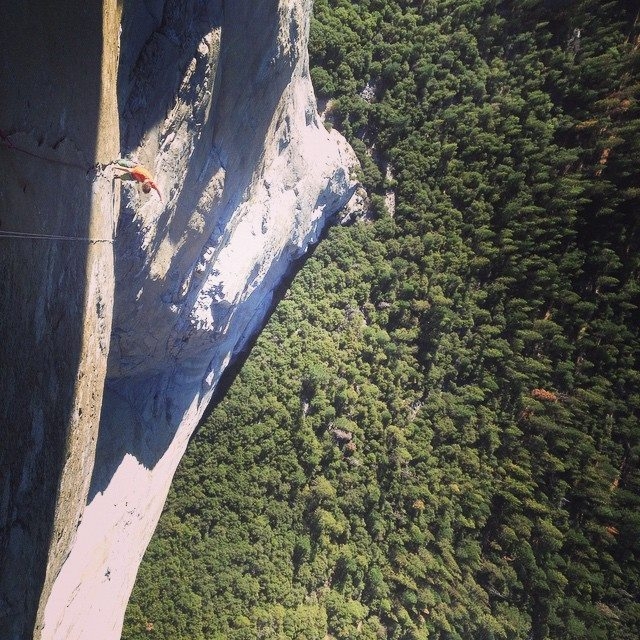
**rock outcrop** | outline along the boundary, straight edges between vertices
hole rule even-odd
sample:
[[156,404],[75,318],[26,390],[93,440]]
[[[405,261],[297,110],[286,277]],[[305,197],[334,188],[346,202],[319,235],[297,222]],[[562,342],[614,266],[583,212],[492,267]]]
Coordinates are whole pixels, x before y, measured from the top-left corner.
[[[17,241],[2,259],[2,275],[16,290],[3,298],[3,323],[13,305],[21,310],[16,321],[6,321],[5,332],[22,333],[21,352],[34,359],[1,382],[6,395],[20,399],[1,419],[15,422],[16,451],[1,451],[10,463],[0,512],[10,525],[0,540],[0,558],[14,570],[28,566],[23,589],[27,608],[7,599],[18,578],[3,579],[0,605],[9,617],[37,623],[36,638],[118,639],[125,607],[142,556],[157,523],[175,468],[226,367],[245,350],[271,310],[278,287],[320,234],[327,220],[347,202],[355,186],[350,173],[356,160],[338,134],[327,132],[318,117],[309,77],[306,49],[311,0],[266,0],[248,1],[161,0],[123,3],[120,23],[115,0],[95,20],[96,30],[78,29],[95,49],[95,74],[103,83],[82,96],[95,102],[93,147],[89,145],[90,134],[70,136],[67,102],[77,106],[79,95],[60,95],[46,108],[33,86],[34,116],[0,123],[12,141],[44,129],[57,153],[82,153],[80,165],[102,163],[83,180],[64,164],[48,168],[47,182],[29,202],[34,217],[57,192],[55,233],[108,239],[114,224],[113,268],[110,243],[78,243],[73,264],[61,245],[51,243],[42,255]],[[116,179],[107,161],[121,154],[152,169],[164,199]],[[16,182],[15,149],[3,148],[2,231],[6,216],[21,209],[20,183]],[[59,36],[71,33],[74,26],[61,20]],[[21,180],[36,180],[36,159],[26,156],[35,168]],[[32,229],[34,220],[19,217],[21,229]],[[49,510],[35,514],[39,498]],[[20,271],[31,258],[38,268]],[[19,350],[17,338],[3,348]],[[51,119],[60,120],[56,140]],[[117,83],[113,71],[119,53]]]

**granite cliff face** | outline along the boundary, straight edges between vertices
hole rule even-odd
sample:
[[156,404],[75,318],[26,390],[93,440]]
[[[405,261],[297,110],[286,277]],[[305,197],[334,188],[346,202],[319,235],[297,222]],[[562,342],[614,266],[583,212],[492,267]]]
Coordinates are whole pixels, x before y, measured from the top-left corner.
[[[44,105],[35,79],[27,73],[33,113],[20,114],[20,103],[2,83],[3,97],[13,104],[11,120],[0,125],[15,147],[73,157],[76,168],[44,161],[5,145],[0,149],[2,230],[15,220],[22,229],[44,228],[41,208],[56,194],[54,234],[115,240],[111,242],[75,242],[73,255],[53,241],[2,238],[1,273],[12,286],[2,296],[3,334],[23,334],[2,346],[3,392],[17,401],[2,410],[2,429],[15,441],[2,444],[0,616],[13,621],[6,638],[26,638],[31,627],[40,638],[119,638],[124,610],[142,556],[159,517],[174,470],[226,367],[245,349],[273,306],[275,291],[327,222],[349,199],[355,187],[350,174],[356,162],[346,144],[320,124],[308,74],[306,49],[311,0],[208,1],[200,0],[150,0],[146,2],[106,2],[84,44],[95,49],[95,74],[85,77],[87,92],[81,96],[59,82],[52,87],[53,103]],[[134,159],[152,169],[163,198],[116,179],[109,162],[120,155]],[[42,25],[42,66],[47,67],[51,47],[64,59],[68,36],[86,16],[71,13],[64,20]],[[63,115],[90,98],[96,103],[93,115],[83,115],[88,130],[72,137]],[[13,28],[6,31],[13,52],[2,73],[21,59]],[[34,28],[21,8],[12,8],[17,23]],[[59,71],[61,78],[73,78],[72,61]],[[30,188],[24,191],[15,174],[21,170]],[[15,360],[16,352],[30,354],[27,364]],[[34,178],[46,171],[46,188]]]
[[97,163],[107,163],[119,150],[117,97],[114,89],[117,66],[119,11],[116,3],[88,3],[72,0],[63,6],[45,2],[15,3],[0,1],[0,127],[3,138],[0,147],[0,393],[3,399],[0,405],[0,638],[31,639],[40,602],[44,602],[75,535],[75,528],[85,504],[92,471],[108,353],[114,283],[111,232],[118,195],[105,200],[109,182],[92,167]]

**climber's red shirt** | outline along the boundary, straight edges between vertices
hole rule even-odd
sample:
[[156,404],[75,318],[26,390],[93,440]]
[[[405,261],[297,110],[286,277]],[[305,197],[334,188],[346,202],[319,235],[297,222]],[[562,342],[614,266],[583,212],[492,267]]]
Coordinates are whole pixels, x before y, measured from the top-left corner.
[[137,165],[132,168],[128,170],[133,179],[142,184],[147,184],[157,192],[160,197],[161,202],[162,201],[162,197],[159,189],[153,180],[152,175],[149,170],[144,167],[140,165]]

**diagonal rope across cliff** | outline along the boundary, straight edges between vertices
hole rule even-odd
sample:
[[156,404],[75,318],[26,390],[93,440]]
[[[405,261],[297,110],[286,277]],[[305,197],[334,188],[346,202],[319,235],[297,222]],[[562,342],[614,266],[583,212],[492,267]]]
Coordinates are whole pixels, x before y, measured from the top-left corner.
[[[59,241],[80,241],[92,243],[113,243],[113,238],[95,238],[54,234],[48,234],[28,232],[23,232],[15,230],[0,230],[0,238],[42,240],[40,239]],[[79,169],[86,172],[87,174],[93,170],[100,169],[101,165],[82,164],[64,160],[57,158],[53,158],[38,154],[22,147],[16,145],[10,138],[11,135],[0,129],[0,144],[4,146],[8,149],[13,150],[44,161]]]

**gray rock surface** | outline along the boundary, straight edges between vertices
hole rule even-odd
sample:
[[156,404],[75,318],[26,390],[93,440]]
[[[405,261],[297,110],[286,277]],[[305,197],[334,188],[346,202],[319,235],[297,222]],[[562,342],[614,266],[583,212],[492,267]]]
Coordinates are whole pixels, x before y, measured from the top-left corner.
[[70,0],[63,5],[47,2],[0,2],[0,128],[4,137],[0,146],[0,413],[0,639],[32,639],[40,604],[45,601],[72,543],[78,520],[86,502],[94,459],[110,335],[114,278],[111,240],[116,202],[105,177],[91,168],[96,163],[107,163],[118,151],[119,123],[115,87],[119,18],[116,2],[92,3]]

